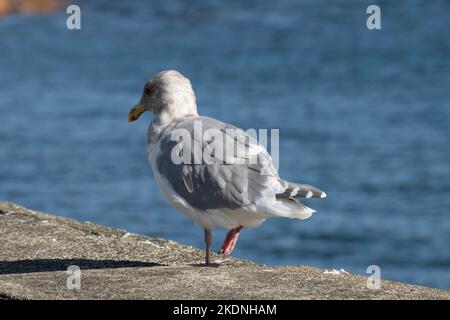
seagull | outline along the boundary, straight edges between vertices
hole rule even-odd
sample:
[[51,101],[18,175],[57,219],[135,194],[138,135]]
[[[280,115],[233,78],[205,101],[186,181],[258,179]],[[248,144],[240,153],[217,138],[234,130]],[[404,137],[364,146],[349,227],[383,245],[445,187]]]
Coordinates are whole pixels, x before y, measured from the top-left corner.
[[190,80],[176,70],[167,70],[156,74],[145,84],[139,103],[132,108],[128,115],[128,121],[135,121],[146,111],[152,112],[154,117],[150,124],[147,135],[147,157],[158,186],[166,201],[204,229],[204,239],[206,247],[205,265],[210,265],[210,255],[212,239],[212,228],[223,228],[229,230],[218,254],[229,255],[233,250],[243,227],[259,227],[267,218],[280,217],[299,219],[309,218],[315,211],[299,202],[297,198],[325,198],[327,193],[309,185],[291,182],[281,179],[267,150],[252,137],[237,127],[209,117],[200,116],[197,111],[196,98]]

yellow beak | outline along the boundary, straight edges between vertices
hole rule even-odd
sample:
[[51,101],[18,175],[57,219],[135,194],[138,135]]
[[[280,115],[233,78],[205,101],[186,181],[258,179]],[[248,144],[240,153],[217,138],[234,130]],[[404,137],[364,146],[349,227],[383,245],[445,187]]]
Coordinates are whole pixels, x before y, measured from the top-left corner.
[[137,104],[136,106],[131,109],[128,115],[128,121],[131,122],[137,120],[141,115],[141,114],[145,112],[144,106],[141,104]]

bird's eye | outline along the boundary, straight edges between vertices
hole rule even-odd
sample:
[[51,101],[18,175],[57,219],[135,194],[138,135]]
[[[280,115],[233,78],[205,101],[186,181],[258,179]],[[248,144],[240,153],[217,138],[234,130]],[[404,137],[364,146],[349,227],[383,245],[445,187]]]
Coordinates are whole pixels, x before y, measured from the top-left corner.
[[152,88],[147,87],[144,89],[144,94],[148,95],[149,93],[150,95],[151,89]]

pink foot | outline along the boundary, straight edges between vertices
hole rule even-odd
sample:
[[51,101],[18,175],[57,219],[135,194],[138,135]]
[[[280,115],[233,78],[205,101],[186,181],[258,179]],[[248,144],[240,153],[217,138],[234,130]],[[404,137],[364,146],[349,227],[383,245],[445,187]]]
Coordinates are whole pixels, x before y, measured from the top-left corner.
[[219,251],[219,254],[229,255],[233,250],[237,242],[239,235],[239,233],[242,228],[242,226],[241,226],[234,229],[232,229],[228,232],[224,241]]

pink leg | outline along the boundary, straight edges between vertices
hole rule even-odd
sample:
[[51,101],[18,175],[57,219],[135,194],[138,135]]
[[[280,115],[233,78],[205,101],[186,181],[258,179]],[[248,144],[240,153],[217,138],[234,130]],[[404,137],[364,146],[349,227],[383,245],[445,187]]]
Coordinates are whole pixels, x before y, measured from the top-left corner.
[[234,229],[232,229],[228,232],[224,241],[219,251],[219,254],[229,255],[233,250],[237,242],[239,235],[239,233],[242,228],[242,226],[241,226]]
[[211,230],[207,229],[205,229],[204,232],[204,239],[206,246],[205,265],[209,265],[210,263],[210,251],[212,239],[212,234]]

